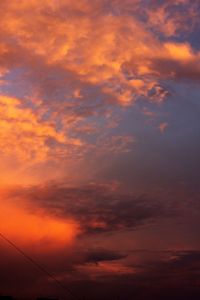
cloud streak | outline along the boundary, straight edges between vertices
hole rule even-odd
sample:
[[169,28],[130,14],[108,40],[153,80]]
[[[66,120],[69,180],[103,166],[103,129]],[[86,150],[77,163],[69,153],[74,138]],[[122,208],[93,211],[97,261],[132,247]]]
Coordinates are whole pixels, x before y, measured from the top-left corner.
[[47,211],[48,214],[63,218],[71,218],[80,224],[81,233],[88,234],[93,234],[119,231],[127,229],[133,229],[139,226],[151,223],[162,217],[173,215],[173,211],[169,212],[167,207],[160,201],[144,195],[139,196],[135,196],[132,194],[124,194],[117,190],[113,192],[112,186],[93,184],[88,186],[76,187],[69,187],[55,184],[57,185],[50,185],[26,188],[12,189],[7,191],[9,197],[16,197],[31,203],[35,202],[36,210],[38,206]]

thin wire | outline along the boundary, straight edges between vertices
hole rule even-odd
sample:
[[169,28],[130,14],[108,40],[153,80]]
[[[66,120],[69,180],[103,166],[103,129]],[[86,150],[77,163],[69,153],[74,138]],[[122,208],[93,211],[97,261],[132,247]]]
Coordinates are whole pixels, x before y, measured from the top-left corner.
[[10,240],[5,236],[1,233],[0,232],[0,237],[16,250],[22,255],[30,262],[42,272],[48,276],[50,278],[54,280],[57,284],[58,285],[63,289],[67,291],[74,299],[79,300],[81,299],[71,291],[71,289],[64,285],[63,285],[61,281],[60,281],[52,274],[42,266],[36,261],[33,259],[20,248],[13,242]]

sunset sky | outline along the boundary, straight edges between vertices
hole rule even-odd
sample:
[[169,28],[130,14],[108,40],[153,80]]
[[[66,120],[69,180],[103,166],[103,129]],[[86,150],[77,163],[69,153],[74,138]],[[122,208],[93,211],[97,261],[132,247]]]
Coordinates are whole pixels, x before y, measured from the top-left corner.
[[195,300],[200,298],[200,129],[200,0],[0,0],[0,232],[54,276],[57,280],[73,293],[67,298],[67,292],[23,257],[4,240],[0,238],[0,295],[10,295],[30,299],[40,296],[53,296],[61,299],[122,300]]

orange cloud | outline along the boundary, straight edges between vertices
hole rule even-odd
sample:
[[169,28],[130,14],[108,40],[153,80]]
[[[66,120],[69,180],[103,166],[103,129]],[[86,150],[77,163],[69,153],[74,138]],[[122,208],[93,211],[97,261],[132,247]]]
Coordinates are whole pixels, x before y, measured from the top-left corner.
[[[75,3],[72,1],[61,1],[57,2],[51,1],[47,1],[43,2],[36,0],[27,3],[23,2],[8,1],[3,7],[7,12],[1,21],[2,27],[6,36],[8,36],[14,40],[19,52],[24,51],[26,59],[34,70],[34,66],[28,57],[36,57],[40,58],[45,66],[51,68],[56,66],[60,69],[70,72],[77,76],[82,83],[99,86],[109,99],[113,99],[122,105],[129,105],[134,101],[138,95],[146,95],[148,91],[155,82],[145,77],[153,72],[149,67],[149,60],[161,51],[161,46],[158,41],[135,16],[115,15],[104,11],[104,7],[101,1],[82,1],[80,0]],[[11,45],[6,43],[6,51],[12,53],[12,57],[16,55],[22,55],[13,52]],[[133,77],[133,81],[127,78],[126,73]],[[4,57],[10,60],[11,53]],[[24,58],[20,57],[22,64]],[[136,1],[132,4],[136,5]]]
[[[150,1],[152,6],[142,6],[142,0],[127,0],[122,3],[117,0],[111,0],[107,6],[104,1],[73,0],[57,1],[49,0],[41,1],[37,0],[25,1],[10,0],[0,3],[0,9],[1,16],[0,25],[2,29],[0,35],[0,71],[3,75],[10,74],[18,67],[23,74],[20,78],[20,84],[30,83],[31,88],[25,93],[26,97],[11,97],[1,94],[0,99],[0,141],[2,164],[12,165],[23,164],[25,168],[45,163],[59,162],[54,169],[58,170],[62,163],[66,170],[72,170],[71,166],[74,162],[80,161],[93,151],[103,155],[108,152],[125,153],[134,139],[128,136],[118,137],[105,134],[105,130],[118,126],[120,121],[112,115],[113,104],[128,108],[140,97],[154,103],[159,104],[163,102],[169,94],[167,88],[163,86],[163,80],[168,79],[178,80],[182,79],[193,80],[200,75],[199,52],[194,50],[189,43],[179,43],[169,40],[169,36],[178,32],[177,23],[181,19],[182,24],[188,25],[187,18],[181,18],[177,11],[174,15],[170,1],[164,1],[165,5],[159,5],[158,1]],[[163,22],[158,30],[164,35],[162,40],[154,29],[163,17]],[[190,14],[196,21],[195,6],[191,5]],[[144,13],[148,18],[149,22],[148,26],[140,17]],[[4,88],[9,81],[8,76],[0,81]],[[103,115],[105,120],[104,126],[97,120],[99,115]],[[177,5],[187,6],[189,1],[176,1]],[[92,136],[91,144],[84,134]],[[9,88],[12,95],[15,87],[12,79],[13,87]],[[165,32],[163,24],[167,24]]]
[[55,128],[48,122],[41,122],[38,117],[36,113],[34,114],[32,110],[28,108],[23,108],[21,101],[17,99],[4,96],[0,96],[0,125],[1,129],[0,134],[0,145],[2,154],[6,156],[15,156],[21,160],[27,161],[27,159],[35,161],[41,161],[45,159],[47,155],[49,150],[48,146],[46,142],[47,138],[52,138],[56,141],[60,143],[65,143],[65,136],[61,133],[56,132]]
[[168,123],[166,122],[162,123],[161,123],[158,127],[161,133],[165,133],[164,132],[167,128],[168,127]]
[[64,132],[56,130],[56,125],[50,120],[43,120],[40,111],[34,110],[28,107],[23,107],[23,102],[18,99],[0,95],[0,125],[1,129],[0,134],[0,140],[1,154],[6,157],[23,161],[28,161],[31,163],[42,162],[48,159],[51,154],[51,147],[49,144],[50,140],[55,143],[55,149],[57,145],[71,145],[79,147],[82,144],[80,140],[68,137]]
[[[118,1],[110,1],[110,10],[107,10],[101,1],[90,1],[86,0],[72,1],[57,1],[49,0],[43,1],[34,0],[30,1],[8,1],[0,6],[0,10],[5,12],[1,17],[2,38],[1,51],[3,55],[2,65],[7,65],[10,61],[17,66],[21,63],[30,64],[34,71],[34,66],[33,62],[36,57],[42,61],[43,66],[50,68],[56,67],[60,70],[71,72],[82,83],[100,87],[103,94],[123,105],[127,106],[134,102],[138,96],[148,96],[152,88],[159,86],[159,79],[157,75],[157,70],[152,64],[158,57],[163,56],[167,59],[172,57],[176,61],[187,59],[190,52],[189,46],[184,44],[162,43],[156,35],[151,32],[150,28],[161,24],[160,29],[165,28],[164,34],[168,36],[176,32],[181,16],[179,12],[173,13],[173,6],[168,0],[162,5],[158,5],[157,1],[152,1],[152,7],[148,6],[143,9],[149,18],[149,29],[137,16],[142,9],[140,1],[125,1],[125,11]],[[195,5],[192,5],[188,14],[196,21]],[[74,86],[74,95],[79,98],[81,93],[79,86]],[[176,4],[184,7],[188,5],[188,1],[176,1]],[[155,99],[162,100],[163,94],[157,93]],[[187,20],[183,16],[181,24],[187,26]],[[14,45],[6,41],[6,36],[13,40]],[[20,62],[16,59],[20,57]],[[128,14],[129,10],[132,14]]]

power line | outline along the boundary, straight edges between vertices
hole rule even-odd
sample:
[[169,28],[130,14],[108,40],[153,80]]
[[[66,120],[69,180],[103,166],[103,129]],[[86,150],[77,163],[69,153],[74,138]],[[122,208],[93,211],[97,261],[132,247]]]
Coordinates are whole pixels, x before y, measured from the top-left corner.
[[61,281],[60,281],[52,274],[47,270],[31,257],[27,254],[18,246],[4,235],[1,233],[0,232],[0,237],[16,250],[18,252],[23,256],[36,267],[42,272],[50,278],[54,280],[54,282],[58,285],[63,289],[69,293],[73,298],[77,300],[81,300],[78,296],[74,294],[71,289],[64,285],[63,285]]

